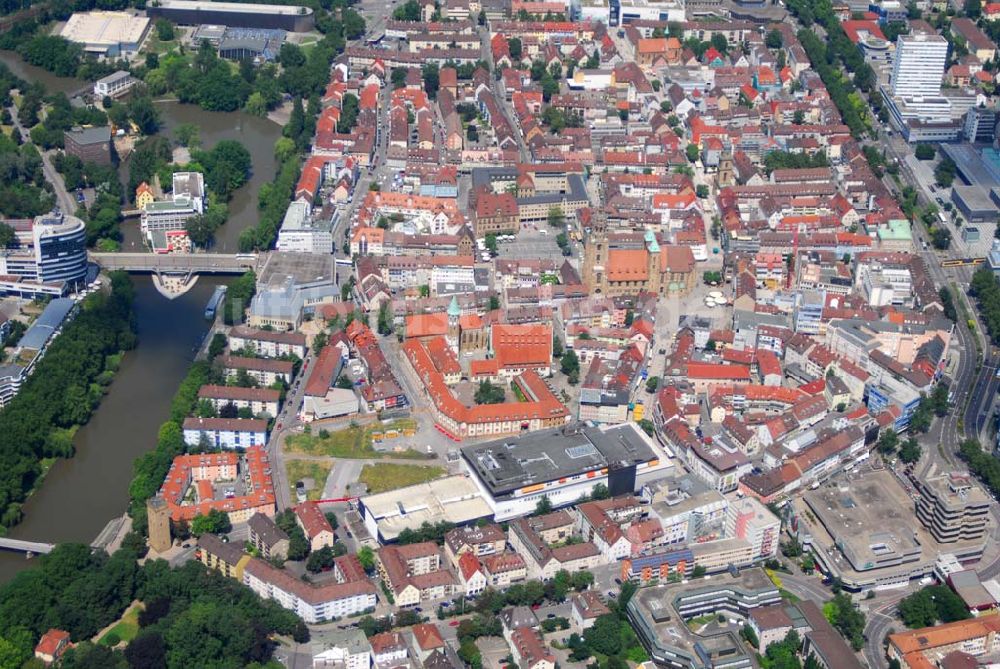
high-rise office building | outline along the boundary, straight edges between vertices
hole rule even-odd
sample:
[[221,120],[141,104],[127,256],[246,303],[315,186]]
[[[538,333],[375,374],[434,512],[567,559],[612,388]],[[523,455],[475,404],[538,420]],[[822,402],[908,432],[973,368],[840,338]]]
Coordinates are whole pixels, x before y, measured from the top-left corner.
[[916,34],[914,35],[900,35],[897,39],[891,82],[892,95],[896,97],[906,96],[931,97],[939,95],[948,51],[948,42],[944,37],[937,35]]

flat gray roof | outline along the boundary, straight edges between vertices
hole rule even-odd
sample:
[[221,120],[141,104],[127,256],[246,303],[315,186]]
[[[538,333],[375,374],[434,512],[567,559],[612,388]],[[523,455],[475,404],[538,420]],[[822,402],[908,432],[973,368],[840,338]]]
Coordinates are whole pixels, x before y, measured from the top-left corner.
[[566,478],[599,469],[630,466],[656,459],[657,455],[633,423],[603,428],[584,427],[578,424],[555,429],[535,432],[518,437],[462,447],[461,452],[478,477],[494,496],[499,496],[524,486]]
[[218,2],[194,0],[158,0],[157,7],[170,9],[187,10],[199,10],[221,12],[230,12],[236,14],[246,14],[253,13],[264,14],[306,16],[313,14],[313,10],[308,7],[292,5],[276,5],[230,2]]
[[828,484],[816,490],[805,492],[804,500],[857,571],[876,568],[881,561],[921,551],[921,546],[914,536],[919,527],[915,515],[913,502],[891,474],[885,471],[874,471],[846,484]]

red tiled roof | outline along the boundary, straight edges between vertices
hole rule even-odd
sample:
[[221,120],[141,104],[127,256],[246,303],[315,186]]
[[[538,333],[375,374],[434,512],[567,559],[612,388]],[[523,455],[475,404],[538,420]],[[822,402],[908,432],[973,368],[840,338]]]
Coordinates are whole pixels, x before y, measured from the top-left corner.
[[311,539],[325,531],[333,534],[333,529],[316,502],[305,502],[294,507],[293,509],[297,518],[302,526],[307,537]]
[[491,344],[495,356],[502,368],[547,368],[551,364],[553,335],[551,324],[496,324],[492,327]]

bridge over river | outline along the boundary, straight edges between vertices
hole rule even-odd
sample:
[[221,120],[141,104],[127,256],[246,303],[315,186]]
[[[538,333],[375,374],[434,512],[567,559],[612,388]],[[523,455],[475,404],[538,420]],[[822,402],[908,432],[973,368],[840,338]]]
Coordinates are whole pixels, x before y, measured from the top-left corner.
[[40,554],[47,554],[54,549],[55,545],[50,543],[38,542],[21,540],[2,537],[0,540],[0,549],[26,553],[30,556]]
[[249,270],[255,270],[267,259],[267,254],[175,253],[166,254],[148,253],[108,253],[90,252],[90,259],[106,270],[122,270],[133,273],[144,273],[177,275],[208,274],[241,274]]

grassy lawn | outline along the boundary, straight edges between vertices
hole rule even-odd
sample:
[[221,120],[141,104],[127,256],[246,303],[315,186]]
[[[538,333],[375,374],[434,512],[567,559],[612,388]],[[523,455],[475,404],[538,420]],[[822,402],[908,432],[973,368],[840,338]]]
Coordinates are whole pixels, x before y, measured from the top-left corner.
[[293,499],[295,499],[295,485],[297,481],[307,478],[313,479],[314,485],[312,489],[306,491],[307,499],[314,501],[320,499],[328,476],[332,468],[332,464],[328,463],[290,459],[286,461],[286,469]]
[[107,645],[111,645],[109,641],[109,637],[114,634],[122,641],[129,642],[137,636],[139,630],[138,617],[140,610],[140,606],[132,606],[122,617],[119,622],[106,632],[99,641],[100,644]]
[[433,480],[444,476],[446,472],[444,468],[432,466],[404,465],[388,463],[381,463],[372,465],[364,465],[359,480],[367,486],[370,493],[378,493],[405,487]]
[[[314,427],[311,434],[304,433],[289,436],[285,443],[285,452],[296,453],[344,458],[364,459],[386,457],[391,454],[375,451],[372,445],[371,432],[383,432],[394,429],[399,431],[416,428],[416,421],[409,419],[399,419],[387,425],[377,422],[364,426],[353,426],[329,432]],[[410,458],[423,459],[425,455],[411,450],[391,453],[392,458]],[[403,444],[400,438],[385,441],[386,446],[390,448],[396,443]]]

